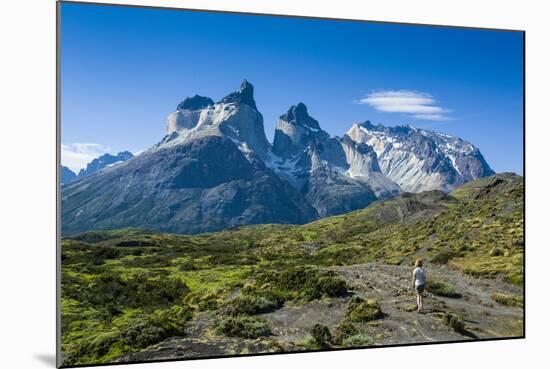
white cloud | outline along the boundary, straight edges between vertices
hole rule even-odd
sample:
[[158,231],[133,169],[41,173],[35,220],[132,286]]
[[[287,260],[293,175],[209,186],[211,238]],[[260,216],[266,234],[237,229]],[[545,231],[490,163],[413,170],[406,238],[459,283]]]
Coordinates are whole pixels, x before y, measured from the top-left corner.
[[450,110],[439,106],[433,96],[429,93],[406,90],[387,90],[369,93],[366,97],[359,100],[358,103],[368,105],[379,111],[394,113],[402,113],[412,118],[422,120],[430,120],[435,121],[450,120],[451,118],[445,114],[452,112]]
[[94,159],[110,151],[110,147],[95,143],[75,143],[71,144],[61,144],[61,164],[67,167],[77,174],[82,169],[86,167],[86,165]]

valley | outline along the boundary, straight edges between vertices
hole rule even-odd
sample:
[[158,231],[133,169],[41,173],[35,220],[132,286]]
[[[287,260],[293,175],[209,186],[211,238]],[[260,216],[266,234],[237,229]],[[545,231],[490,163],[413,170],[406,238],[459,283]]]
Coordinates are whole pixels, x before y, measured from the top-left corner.
[[[62,348],[64,361],[67,365],[292,351],[507,337],[523,336],[524,185],[522,177],[512,174],[498,174],[461,185],[450,194],[439,191],[402,194],[389,200],[378,200],[365,208],[301,225],[267,224],[236,227],[219,232],[186,235],[131,228],[108,231],[92,231],[62,238]],[[412,264],[418,257],[426,261],[428,275],[426,314],[415,313],[414,295],[410,287]]]

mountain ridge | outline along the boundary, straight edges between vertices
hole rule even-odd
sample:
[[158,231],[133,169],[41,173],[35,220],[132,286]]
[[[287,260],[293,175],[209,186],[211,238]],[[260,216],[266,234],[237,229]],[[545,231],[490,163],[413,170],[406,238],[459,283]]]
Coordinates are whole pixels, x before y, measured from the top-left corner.
[[239,88],[216,102],[208,97],[196,95],[185,99],[167,118],[166,135],[160,142],[137,156],[74,183],[63,186],[62,201],[63,230],[72,233],[86,229],[109,229],[130,226],[151,226],[158,230],[186,233],[201,233],[240,225],[270,222],[301,223],[362,208],[379,199],[388,199],[404,191],[415,192],[434,189],[448,192],[469,180],[493,174],[477,148],[459,138],[409,127],[393,127],[375,126],[367,121],[361,125],[355,124],[341,137],[329,135],[309,113],[303,102],[293,105],[279,117],[272,145],[266,138],[262,115],[255,104],[253,84],[244,79]]

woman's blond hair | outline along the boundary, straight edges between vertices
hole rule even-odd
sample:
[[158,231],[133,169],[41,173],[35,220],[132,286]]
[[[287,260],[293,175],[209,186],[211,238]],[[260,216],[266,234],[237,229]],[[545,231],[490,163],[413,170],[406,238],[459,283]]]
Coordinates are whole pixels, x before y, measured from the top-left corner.
[[415,262],[415,267],[422,267],[423,265],[423,263],[421,259],[417,259]]

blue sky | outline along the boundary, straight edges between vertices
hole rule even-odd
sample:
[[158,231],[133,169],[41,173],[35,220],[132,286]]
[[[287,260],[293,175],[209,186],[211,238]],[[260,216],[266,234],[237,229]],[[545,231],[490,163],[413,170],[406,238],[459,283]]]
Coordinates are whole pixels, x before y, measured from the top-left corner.
[[523,34],[518,32],[308,19],[105,6],[63,3],[61,20],[62,162],[74,169],[101,153],[129,150],[134,152],[148,148],[163,137],[167,115],[186,97],[198,94],[208,96],[216,101],[237,88],[244,77],[254,84],[257,107],[263,115],[267,138],[272,141],[276,119],[292,105],[301,102],[306,104],[310,113],[329,134],[341,136],[353,123],[368,120],[386,125],[409,124],[458,136],[477,145],[494,171],[523,172]]

